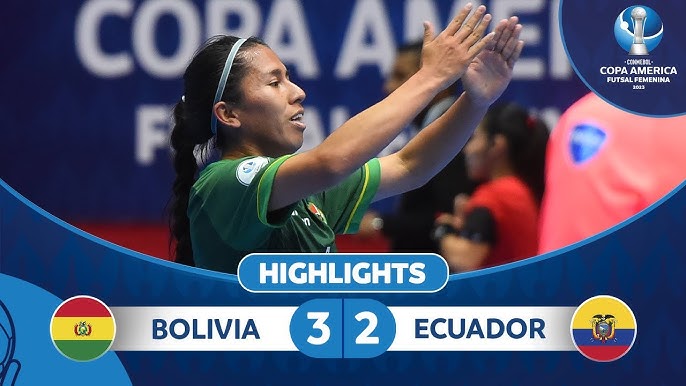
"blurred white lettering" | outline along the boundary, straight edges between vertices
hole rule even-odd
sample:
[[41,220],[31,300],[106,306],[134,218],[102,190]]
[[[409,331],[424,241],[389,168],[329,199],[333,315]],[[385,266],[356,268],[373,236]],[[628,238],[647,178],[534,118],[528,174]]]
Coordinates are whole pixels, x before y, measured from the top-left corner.
[[[276,52],[284,63],[292,63],[297,69],[298,75],[306,79],[319,78],[319,67],[306,23],[304,10],[298,0],[275,0],[270,11],[270,15],[265,24],[264,38],[266,43]],[[290,42],[286,42],[284,38],[289,38]]]
[[[149,75],[163,79],[179,77],[203,38],[223,34],[242,36],[262,36],[287,65],[295,67],[298,76],[304,79],[316,79],[322,76],[311,31],[308,26],[303,0],[274,0],[266,3],[267,10],[256,0],[206,0],[203,7],[192,2],[169,0],[148,0],[137,3],[132,0],[89,0],[84,2],[76,18],[75,41],[77,56],[88,71],[101,78],[119,78],[131,75],[136,71],[136,64]],[[557,19],[559,0],[552,0],[549,5],[545,0],[471,0],[475,6],[485,2],[496,21],[514,15],[524,16],[522,39],[526,41],[525,50],[515,69],[514,78],[521,80],[543,79],[547,76],[557,79],[569,79],[573,74],[562,44]],[[343,80],[354,78],[362,66],[376,66],[381,74],[386,74],[392,65],[396,47],[395,36],[385,1],[380,0],[355,0],[333,73],[336,78]],[[423,32],[422,22],[429,19],[439,32],[469,0],[453,0],[450,15],[441,13],[435,0],[406,0],[402,3],[404,14],[400,34],[406,41],[420,39]],[[118,19],[131,24],[131,47],[112,52],[103,47],[101,37],[104,21],[110,18]],[[178,46],[172,55],[164,54],[156,44],[160,19],[166,15],[173,17],[178,25]],[[526,47],[536,47],[548,43],[548,58],[528,53]],[[530,22],[527,16],[544,13],[548,9],[548,20],[537,17],[538,22]],[[544,32],[549,32],[546,43]],[[547,24],[549,31],[541,29]]]
[[[201,37],[201,22],[194,6],[185,1],[165,0],[152,0],[143,3],[137,12],[133,27],[133,46],[136,56],[144,70],[154,76],[161,78],[175,78],[182,74],[190,59],[200,43]],[[179,45],[175,53],[169,57],[163,56],[156,47],[155,40],[156,25],[160,17],[166,14],[173,16],[177,21],[179,28]]]
[[550,5],[550,13],[549,24],[550,28],[549,37],[550,57],[549,62],[551,77],[554,79],[569,79],[572,75],[572,70],[569,59],[564,48],[558,21],[559,17],[559,0],[553,0]]
[[167,105],[140,105],[136,111],[136,129],[135,152],[136,161],[143,166],[151,166],[155,161],[155,155],[158,150],[163,149],[169,149],[169,132],[171,127],[170,116],[171,106]]
[[320,144],[326,137],[326,131],[318,110],[312,107],[307,107],[305,111],[304,120],[308,128],[303,133],[304,137],[303,144],[297,152],[302,152],[310,150]]
[[[347,79],[354,77],[362,65],[377,65],[381,73],[387,73],[391,67],[394,59],[396,46],[388,17],[388,13],[383,4],[380,0],[357,0],[352,13],[351,19],[334,73],[338,78]],[[367,37],[371,38],[371,42],[367,42]]]
[[471,2],[474,9],[483,3],[479,0],[454,0],[451,10],[447,15],[440,15],[444,18],[439,17],[439,13],[434,0],[406,0],[404,18],[404,36],[406,41],[414,41],[423,39],[423,21],[430,21],[437,32],[442,30],[452,19],[467,3]]
[[[135,139],[135,158],[137,163],[142,166],[152,166],[157,160],[156,156],[159,150],[170,151],[169,135],[174,126],[170,116],[173,106],[162,104],[157,105],[141,105],[136,108]],[[346,107],[336,106],[331,109],[329,122],[332,126],[329,130],[324,126],[320,111],[315,106],[305,106],[305,120],[307,127],[304,133],[304,142],[299,152],[311,149],[320,144],[333,129],[347,120],[348,115]],[[200,165],[203,161],[202,155],[199,151],[195,153]]]
[[442,22],[435,4],[432,0],[408,0],[405,4],[404,27],[404,35],[406,42],[421,40],[423,37],[423,21],[430,21],[436,31],[442,30],[443,23]]
[[[520,16],[524,14],[541,13],[546,4],[545,0],[495,0],[491,2],[490,9],[493,16],[493,20],[497,21],[508,18],[513,15]],[[539,57],[527,57],[524,51],[515,68],[513,74],[513,79],[540,79],[544,77],[545,73],[545,63],[543,59]],[[523,29],[520,38],[526,42],[526,47],[531,47],[540,44],[541,34],[540,26],[535,24],[523,24]]]
[[118,1],[98,0],[93,0],[85,3],[77,16],[75,29],[76,53],[86,69],[95,75],[104,78],[126,76],[134,70],[133,59],[130,54],[124,52],[114,53],[106,53],[100,45],[100,25],[105,17],[114,16],[125,18],[129,17],[133,8],[132,2],[125,0]]
[[[260,10],[257,4],[253,1],[237,0],[209,0],[206,4],[207,26],[207,37],[219,35],[229,35],[245,37],[258,35],[262,20]],[[234,28],[228,28],[226,25],[230,15],[236,15],[240,21],[239,25]]]

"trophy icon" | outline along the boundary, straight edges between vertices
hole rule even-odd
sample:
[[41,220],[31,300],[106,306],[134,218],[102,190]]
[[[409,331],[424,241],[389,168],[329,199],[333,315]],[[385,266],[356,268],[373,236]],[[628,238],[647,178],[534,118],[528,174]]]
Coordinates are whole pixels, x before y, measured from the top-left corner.
[[633,21],[634,27],[634,38],[629,53],[631,55],[648,55],[649,51],[645,43],[644,38],[644,27],[647,15],[647,13],[645,9],[641,7],[635,7],[631,13],[631,17]]
[[662,39],[664,31],[662,20],[658,14],[652,8],[642,5],[636,5],[624,9],[617,17],[614,24],[614,34],[618,44],[630,55],[649,55],[659,44]]

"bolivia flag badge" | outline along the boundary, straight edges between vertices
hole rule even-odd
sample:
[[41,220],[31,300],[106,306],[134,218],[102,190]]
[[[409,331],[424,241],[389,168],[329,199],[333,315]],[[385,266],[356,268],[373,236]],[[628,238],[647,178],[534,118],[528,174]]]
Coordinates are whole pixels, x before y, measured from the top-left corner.
[[73,297],[66,300],[59,305],[53,314],[50,326],[51,339],[59,352],[68,358],[77,361],[89,361],[97,359],[106,353],[112,345],[115,336],[116,326],[112,311],[101,301],[93,297],[81,295]]

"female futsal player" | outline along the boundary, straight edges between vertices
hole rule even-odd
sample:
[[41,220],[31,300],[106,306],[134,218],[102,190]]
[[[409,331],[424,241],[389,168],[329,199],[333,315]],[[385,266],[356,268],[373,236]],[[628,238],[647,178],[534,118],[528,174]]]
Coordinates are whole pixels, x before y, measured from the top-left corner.
[[[521,28],[515,17],[500,22],[492,33],[483,36],[491,19],[482,5],[470,16],[471,6],[466,6],[437,37],[431,25],[426,22],[421,68],[410,80],[382,101],[347,121],[314,149],[294,155],[303,142],[303,101],[306,93],[290,81],[288,71],[273,51],[259,40],[223,36],[212,39],[196,54],[184,74],[184,95],[174,108],[175,125],[171,136],[176,174],[170,226],[176,242],[176,262],[234,274],[242,257],[252,252],[335,252],[335,234],[355,232],[369,203],[420,186],[446,165],[462,147],[488,108],[502,93],[511,79],[512,69],[522,50],[523,42],[519,40]],[[379,159],[373,158],[441,91],[459,78],[463,80],[465,91],[447,112],[397,153]],[[215,146],[221,154],[221,160],[208,165],[196,179],[196,148]]]

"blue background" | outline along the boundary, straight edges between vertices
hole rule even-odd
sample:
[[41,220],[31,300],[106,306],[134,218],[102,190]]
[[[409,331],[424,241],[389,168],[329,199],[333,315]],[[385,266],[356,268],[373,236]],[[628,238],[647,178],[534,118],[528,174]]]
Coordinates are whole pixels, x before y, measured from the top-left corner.
[[[0,35],[5,36],[0,73],[0,177],[39,206],[68,221],[162,221],[165,205],[171,194],[173,171],[167,150],[159,149],[151,165],[140,165],[135,161],[136,127],[136,109],[142,105],[159,105],[172,107],[184,92],[181,77],[161,78],[150,75],[133,53],[132,30],[140,9],[147,2],[130,0],[132,11],[129,17],[109,16],[104,19],[100,29],[100,44],[108,54],[129,53],[133,58],[133,72],[123,77],[105,78],[92,74],[78,57],[75,40],[77,18],[87,1],[56,2],[45,0],[10,0],[4,2]],[[309,37],[319,63],[320,75],[307,80],[296,65],[287,62],[294,81],[307,92],[306,108],[318,110],[327,133],[330,129],[330,110],[336,106],[343,106],[353,115],[381,99],[383,76],[376,65],[362,66],[357,74],[348,80],[334,74],[355,5],[363,1],[347,1],[295,0],[303,7]],[[523,105],[539,109],[553,107],[561,111],[588,91],[570,70],[567,78],[555,80],[550,73],[550,46],[559,36],[553,33],[551,21],[552,3],[543,1],[540,12],[521,12],[522,23],[541,28],[540,43],[527,45],[521,58],[540,57],[546,67],[540,77],[514,80],[502,99],[515,99]],[[167,55],[174,55],[179,41],[178,25],[172,16],[164,16],[158,22],[155,38],[158,50]],[[382,0],[396,46],[405,41],[405,6],[410,0]],[[240,0],[256,4],[262,16],[261,34],[276,1],[271,0]],[[454,0],[435,0],[428,3],[434,4],[444,25],[450,18]],[[205,8],[209,1],[189,1],[200,18],[202,41],[207,37]],[[229,27],[239,22],[234,16],[226,22]],[[499,0],[502,5],[511,0]]]
[[[61,302],[56,296],[34,285],[13,277],[0,274],[1,299],[5,304],[15,325],[16,347],[14,357],[21,365],[15,382],[15,386],[56,384],[63,385],[124,385],[131,384],[127,373],[115,352],[108,352],[95,361],[85,362],[76,362],[62,355],[55,347],[50,335],[50,324],[54,312]],[[0,380],[0,385],[9,386],[8,379]],[[3,321],[3,327],[7,327],[6,321]]]
[[[52,380],[58,360],[63,360],[48,338],[49,316],[61,300],[79,294],[95,296],[111,306],[220,306],[299,305],[313,298],[341,297],[334,294],[251,294],[242,289],[234,276],[187,268],[136,253],[91,237],[22,199],[9,185],[60,218],[83,220],[160,220],[173,175],[164,150],[152,165],[143,168],[133,160],[135,108],[142,104],[172,104],[182,92],[180,79],[154,79],[136,65],[133,74],[119,79],[103,79],[90,74],[77,59],[74,43],[75,18],[82,2],[5,1],[0,32],[6,37],[0,71],[0,165],[0,195],[0,273],[16,277],[30,284],[2,276],[0,294],[18,325],[17,356],[27,366],[20,374],[16,385],[33,385],[35,379]],[[686,193],[681,192],[603,235],[555,253],[498,268],[452,276],[444,290],[433,294],[346,295],[374,299],[388,306],[577,306],[594,295],[609,294],[622,299],[635,311],[639,334],[631,351],[617,362],[595,363],[574,352],[391,352],[372,359],[312,359],[298,352],[127,352],[111,353],[97,361],[98,382],[127,383],[115,358],[119,359],[133,384],[208,384],[417,385],[454,383],[494,385],[567,384],[681,384],[686,373],[686,334],[679,324],[685,299]],[[308,103],[326,113],[332,106],[345,105],[353,113],[381,98],[381,75],[376,67],[364,68],[351,80],[336,79],[332,72],[355,1],[302,1],[322,72],[319,79],[303,80],[295,68],[292,77],[308,91]],[[576,78],[553,79],[547,70],[541,78],[514,81],[504,96],[529,106],[565,108],[588,90]],[[584,31],[603,30],[581,46],[591,60],[608,48],[618,55],[624,55],[612,36],[612,24],[621,8],[607,2],[567,1],[562,5],[585,11]],[[103,44],[113,52],[131,47],[131,20],[114,18],[104,23]],[[522,21],[542,26],[541,44],[526,47],[524,56],[548,57],[551,41],[550,2],[541,13],[522,15]],[[683,2],[669,1],[670,12],[663,11],[656,0],[643,2],[659,12],[667,28],[685,28],[678,18],[686,14]],[[396,40],[402,40],[403,1],[384,0]],[[684,33],[667,31],[656,58],[673,61],[686,54],[682,45],[672,49],[668,41]],[[171,53],[178,38],[172,21],[159,28],[158,45]],[[91,384],[90,379],[78,380],[88,364],[70,363],[70,385]],[[28,367],[34,350],[52,358],[42,367]],[[453,2],[435,1],[445,20]],[[661,96],[641,103],[669,106],[669,98]],[[256,1],[265,15],[273,1]],[[671,101],[684,102],[682,94]]]
[[[686,24],[683,19],[686,14],[686,3],[679,1],[642,0],[631,4],[625,0],[603,0],[591,2],[566,0],[561,3],[560,17],[561,29],[564,43],[576,72],[589,88],[611,104],[628,111],[643,115],[654,116],[672,116],[686,114],[686,100],[682,97],[686,86],[686,51],[683,38],[686,34]],[[647,56],[630,56],[616,41],[613,29],[617,16],[628,6],[638,4],[648,6],[660,15],[664,26],[664,33],[661,43]],[[649,58],[655,66],[675,66],[679,74],[670,76],[671,83],[645,83],[645,90],[632,90],[633,83],[607,83],[606,77],[619,75],[601,75],[600,68],[604,66],[632,67],[623,64],[629,58],[634,59]],[[623,75],[632,77],[636,75]]]

